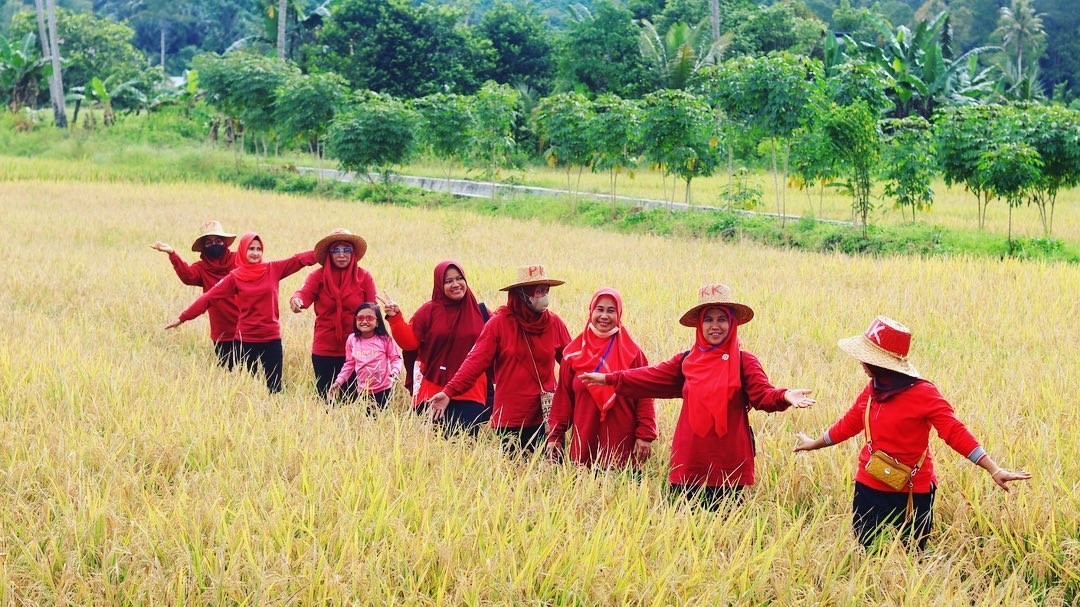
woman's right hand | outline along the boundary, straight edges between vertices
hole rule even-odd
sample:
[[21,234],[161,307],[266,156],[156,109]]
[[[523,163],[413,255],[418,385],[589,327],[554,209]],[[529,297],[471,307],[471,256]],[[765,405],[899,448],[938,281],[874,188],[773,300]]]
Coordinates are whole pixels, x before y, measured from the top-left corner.
[[327,402],[331,404],[335,401],[340,391],[340,385],[334,382],[329,388],[326,395]]
[[429,409],[431,413],[431,418],[433,422],[440,422],[444,418],[446,410],[450,402],[450,397],[441,391],[433,395],[429,400]]
[[177,327],[184,322],[184,321],[177,319],[177,320],[165,326],[165,329],[168,330]]
[[290,309],[295,313],[300,313],[303,308],[303,300],[299,297],[294,297],[289,300]]
[[158,251],[163,252],[168,254],[174,252],[174,248],[169,245],[160,241],[156,241],[156,242],[149,246]]
[[400,308],[396,303],[389,303],[385,305],[384,312],[384,316],[388,319],[401,313]]
[[824,442],[819,439],[813,439],[803,432],[798,432],[796,435],[797,442],[792,452],[809,451],[815,450],[822,447]]
[[587,372],[579,375],[578,378],[583,384],[599,386],[606,385],[606,374],[594,372]]
[[545,456],[548,461],[552,463],[560,463],[562,456],[562,445],[558,442],[547,442],[545,446]]

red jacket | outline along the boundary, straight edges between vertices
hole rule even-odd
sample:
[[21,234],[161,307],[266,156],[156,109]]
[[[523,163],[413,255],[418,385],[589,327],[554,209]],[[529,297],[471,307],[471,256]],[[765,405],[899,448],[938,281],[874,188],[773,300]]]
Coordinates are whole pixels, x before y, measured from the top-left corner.
[[[748,410],[752,408],[772,412],[786,410],[790,405],[783,399],[786,389],[772,387],[757,358],[749,352],[741,351],[741,372],[742,390],[736,393],[728,404],[728,431],[722,438],[713,432],[704,437],[697,436],[691,429],[688,409],[683,403],[673,438],[669,482],[678,485],[739,486],[752,485],[755,481],[754,459],[755,447],[752,429],[749,424]],[[632,398],[652,397],[661,398],[677,398],[683,395],[684,376],[681,367],[685,355],[681,353],[667,361],[653,366],[607,374],[607,382],[613,385],[617,393]]]
[[509,314],[497,314],[488,321],[471,351],[455,375],[444,387],[444,393],[454,399],[472,388],[488,368],[494,365],[496,389],[490,425],[496,428],[522,428],[542,425],[544,421],[540,405],[540,381],[546,391],[554,391],[556,386],[555,363],[561,359],[562,350],[570,342],[571,337],[562,319],[552,312],[548,312],[552,318],[544,334],[535,335],[523,333],[514,317]]
[[[173,250],[168,255],[176,273],[183,284],[202,287],[204,293],[211,289],[235,267],[237,254],[228,250],[219,260],[208,260],[204,258],[189,265]],[[233,341],[239,312],[235,301],[231,299],[221,299],[213,302],[208,310],[211,340],[215,342],[224,342]]]
[[[906,465],[914,466],[928,447],[930,428],[934,427],[939,437],[950,447],[969,459],[975,451],[982,452],[979,442],[956,416],[951,406],[931,382],[921,381],[880,403],[875,400],[871,405],[870,414],[871,435],[874,450],[881,450]],[[826,432],[825,439],[829,444],[839,443],[857,435],[863,436],[864,413],[872,384],[868,383],[849,410]],[[932,453],[928,453],[922,467],[914,476],[914,492],[930,493],[931,483],[937,483]],[[869,475],[865,470],[870,454],[864,443],[859,453],[859,462],[855,480],[877,490],[893,492],[892,488]]]
[[354,331],[355,311],[361,303],[376,301],[376,288],[372,275],[362,268],[358,268],[362,281],[343,294],[341,307],[337,308],[332,297],[323,293],[323,274],[326,270],[325,266],[317,269],[309,274],[300,290],[296,291],[291,297],[298,297],[304,302],[302,307],[306,308],[314,304],[315,317],[312,353],[320,356],[345,357],[345,342]]
[[[561,442],[567,430],[572,426],[573,430],[569,452],[572,461],[586,465],[598,464],[604,467],[623,467],[629,463],[637,439],[652,442],[657,436],[654,402],[652,398],[631,399],[618,395],[601,424],[600,410],[590,392],[577,378],[573,368],[569,363],[560,367],[559,379],[549,420],[548,442]],[[640,352],[629,367],[645,367],[648,363],[645,355]]]
[[314,252],[308,251],[283,260],[268,262],[268,269],[261,279],[254,281],[240,281],[231,273],[199,298],[180,314],[179,320],[190,321],[208,310],[211,303],[233,297],[239,309],[235,339],[247,343],[261,343],[273,341],[281,338],[279,318],[278,291],[280,280],[315,262]]

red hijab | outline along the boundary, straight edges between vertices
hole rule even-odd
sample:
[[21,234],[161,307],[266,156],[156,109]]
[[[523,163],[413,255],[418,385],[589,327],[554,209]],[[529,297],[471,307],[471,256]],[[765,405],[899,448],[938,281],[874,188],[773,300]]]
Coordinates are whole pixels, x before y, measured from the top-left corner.
[[[628,369],[640,352],[640,348],[622,325],[623,302],[619,292],[610,288],[601,288],[593,294],[589,307],[589,316],[585,330],[571,341],[565,349],[563,363],[571,365],[576,376],[586,372],[602,372],[607,373]],[[601,298],[607,296],[614,300],[617,314],[616,327],[610,333],[602,334],[591,324],[591,316]],[[604,421],[607,412],[614,404],[616,398],[614,387],[609,385],[585,385],[600,411],[600,422]]]
[[741,359],[736,325],[730,309],[723,308],[728,315],[730,328],[723,343],[713,346],[705,338],[702,327],[704,316],[709,307],[701,309],[697,323],[695,344],[682,362],[682,370],[685,380],[683,391],[684,403],[688,410],[691,429],[698,436],[705,437],[711,430],[721,437],[726,436],[728,429],[728,409],[732,398],[742,388],[741,377]]
[[[425,376],[452,378],[474,345],[485,324],[484,318],[474,294],[466,282],[465,296],[461,300],[455,301],[446,296],[444,289],[445,276],[450,268],[457,269],[465,279],[464,271],[457,261],[447,260],[438,264],[434,269],[432,297],[429,303],[422,306],[413,316],[412,322],[415,327],[423,327],[426,338],[422,336],[416,358],[423,363]],[[433,373],[435,365],[446,369],[438,369],[439,373]]]
[[365,271],[360,268],[355,253],[351,253],[349,265],[342,270],[335,266],[331,255],[327,254],[321,270],[322,293],[326,295],[332,304],[329,318],[337,319],[334,329],[336,342],[344,344],[347,336],[353,332],[355,327],[354,310],[344,308],[345,298],[362,284]]
[[230,250],[226,249],[225,253],[220,258],[212,258],[206,255],[205,251],[201,253],[200,258],[206,271],[206,274],[214,280],[219,281],[227,275],[236,267],[239,265],[239,260],[241,256]]
[[262,243],[260,236],[256,233],[252,232],[247,232],[240,237],[237,255],[237,266],[232,272],[236,279],[247,282],[251,282],[261,279],[266,273],[268,269],[268,265],[261,260],[257,263],[249,262],[247,258],[247,251],[252,242],[256,240]]
[[520,293],[530,294],[534,286],[512,288],[507,294],[507,304],[497,310],[495,314],[511,315],[525,333],[537,335],[544,334],[550,323],[550,313],[546,309],[541,313],[537,313],[529,307],[527,302]]

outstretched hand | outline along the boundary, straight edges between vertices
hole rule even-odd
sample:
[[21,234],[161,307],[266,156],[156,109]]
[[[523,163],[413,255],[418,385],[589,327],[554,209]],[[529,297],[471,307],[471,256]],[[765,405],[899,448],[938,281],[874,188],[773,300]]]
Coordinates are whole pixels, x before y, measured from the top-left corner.
[[606,376],[604,373],[590,372],[579,374],[578,378],[583,384],[597,386],[606,385]]
[[170,253],[174,252],[174,248],[169,245],[160,241],[157,241],[150,245],[150,247],[158,251],[166,253]]
[[816,401],[808,396],[813,391],[809,389],[788,389],[784,395],[784,400],[796,408],[806,408],[816,404]]
[[178,319],[163,327],[167,330],[177,327],[185,321],[183,321]]
[[813,450],[818,447],[815,446],[816,441],[803,432],[798,432],[796,435],[797,442],[792,452],[809,451]]
[[432,422],[438,422],[442,421],[445,415],[445,412],[450,402],[450,397],[443,392],[440,391],[429,399],[429,406]]
[[1002,468],[990,476],[1000,488],[1008,493],[1009,489],[1007,483],[1015,481],[1025,480],[1030,480],[1033,476],[1025,471],[1012,471]]

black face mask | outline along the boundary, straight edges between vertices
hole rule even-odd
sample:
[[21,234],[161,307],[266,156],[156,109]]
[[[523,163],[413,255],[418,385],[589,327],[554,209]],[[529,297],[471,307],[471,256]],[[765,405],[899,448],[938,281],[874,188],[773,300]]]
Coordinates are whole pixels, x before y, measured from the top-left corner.
[[213,244],[204,247],[203,252],[207,258],[214,259],[221,258],[227,250],[225,244]]

